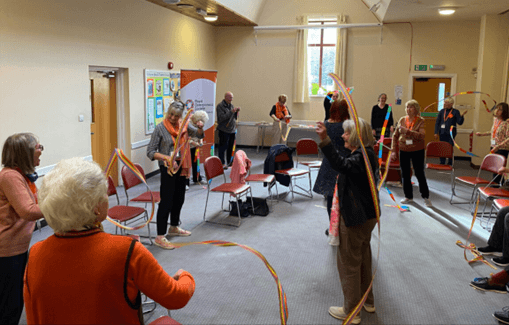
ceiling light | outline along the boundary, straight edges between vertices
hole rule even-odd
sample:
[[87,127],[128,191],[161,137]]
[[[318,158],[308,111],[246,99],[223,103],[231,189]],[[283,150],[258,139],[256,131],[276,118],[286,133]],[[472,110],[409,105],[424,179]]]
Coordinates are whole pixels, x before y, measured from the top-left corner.
[[168,4],[177,4],[181,1],[179,0],[164,0],[162,1]]
[[449,8],[439,8],[438,11],[441,15],[450,15],[454,13],[455,13],[455,9]]
[[181,9],[184,9],[193,8],[193,5],[191,4],[177,4],[177,7]]
[[218,15],[214,14],[206,14],[208,15],[204,17],[205,20],[211,22],[217,21],[218,17]]
[[196,9],[196,13],[205,17],[207,14],[207,12],[205,10],[198,8]]

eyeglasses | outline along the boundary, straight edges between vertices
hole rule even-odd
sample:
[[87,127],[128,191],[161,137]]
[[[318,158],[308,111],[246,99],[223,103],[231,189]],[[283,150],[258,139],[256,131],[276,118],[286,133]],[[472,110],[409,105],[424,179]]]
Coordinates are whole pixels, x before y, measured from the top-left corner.
[[44,146],[42,144],[38,144],[37,146],[36,144],[36,149],[40,150],[41,151],[45,150],[44,149]]

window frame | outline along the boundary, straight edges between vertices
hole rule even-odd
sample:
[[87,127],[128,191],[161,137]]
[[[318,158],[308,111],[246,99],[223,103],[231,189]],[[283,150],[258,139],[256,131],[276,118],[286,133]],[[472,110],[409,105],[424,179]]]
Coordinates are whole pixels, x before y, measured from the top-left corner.
[[[307,49],[314,47],[319,47],[319,53],[320,51],[319,60],[319,78],[318,83],[320,89],[322,86],[323,64],[323,57],[324,47],[332,47],[337,48],[337,39],[335,43],[324,43],[324,37],[325,29],[320,27],[320,43],[307,44]],[[319,18],[310,18],[308,21],[308,25],[315,25],[338,24],[337,18],[326,18],[323,17]],[[310,91],[309,96],[314,96]],[[335,67],[336,62],[334,62]],[[308,64],[308,62],[305,63]]]

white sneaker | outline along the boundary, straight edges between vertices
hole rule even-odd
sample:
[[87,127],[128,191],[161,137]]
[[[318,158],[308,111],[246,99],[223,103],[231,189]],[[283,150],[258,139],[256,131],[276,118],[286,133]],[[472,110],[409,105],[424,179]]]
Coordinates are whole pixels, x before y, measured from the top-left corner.
[[425,198],[427,199],[424,199],[425,205],[428,207],[433,207],[432,203],[429,198]]
[[401,200],[400,203],[404,204],[413,203],[413,199],[405,198]]
[[339,246],[340,242],[339,241],[339,236],[335,237],[336,236],[329,236],[328,241],[329,245],[334,246]]
[[184,190],[188,191],[189,190],[189,186],[187,185],[186,184],[186,189]]

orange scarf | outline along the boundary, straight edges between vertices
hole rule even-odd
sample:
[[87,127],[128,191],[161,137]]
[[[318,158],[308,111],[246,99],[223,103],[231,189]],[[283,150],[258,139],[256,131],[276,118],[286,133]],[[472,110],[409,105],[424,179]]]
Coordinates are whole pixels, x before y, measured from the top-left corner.
[[281,105],[278,101],[276,104],[276,118],[278,118],[280,120],[284,118],[288,115],[288,111],[285,105]]
[[175,128],[168,119],[164,119],[163,122],[165,127],[172,137],[174,144],[181,126],[184,128],[179,142],[178,146],[181,147],[180,152],[180,159],[184,159],[181,166],[182,170],[181,172],[181,176],[189,177],[190,173],[191,161],[190,148],[188,140],[187,124],[183,126],[181,124],[181,120],[179,120],[179,127]]

